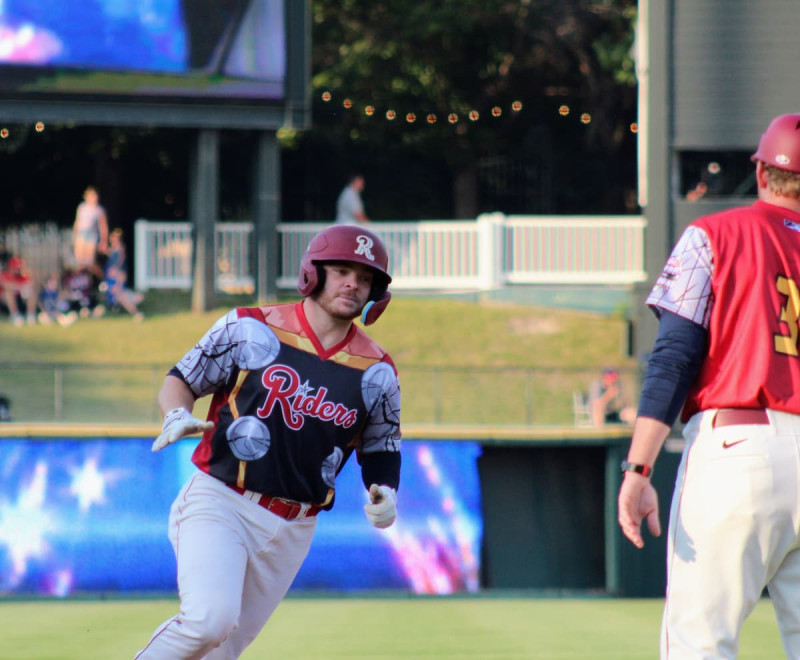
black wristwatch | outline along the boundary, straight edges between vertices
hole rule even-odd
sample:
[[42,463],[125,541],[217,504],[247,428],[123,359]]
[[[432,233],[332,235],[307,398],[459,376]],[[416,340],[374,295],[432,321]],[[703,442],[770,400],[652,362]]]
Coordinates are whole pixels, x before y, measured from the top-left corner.
[[620,469],[622,473],[629,472],[634,472],[648,478],[652,473],[652,467],[648,465],[632,463],[626,460],[623,460],[620,465]]

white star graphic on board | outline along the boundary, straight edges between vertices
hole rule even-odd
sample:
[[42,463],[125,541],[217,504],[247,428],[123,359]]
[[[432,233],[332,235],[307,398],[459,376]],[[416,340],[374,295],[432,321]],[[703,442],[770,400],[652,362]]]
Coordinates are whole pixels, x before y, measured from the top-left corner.
[[46,463],[38,462],[26,489],[20,490],[16,503],[12,504],[0,502],[0,546],[6,546],[11,560],[11,570],[3,582],[12,588],[18,585],[26,574],[29,559],[43,556],[49,550],[45,540],[45,534],[54,528],[49,516],[43,509],[47,484],[48,471]]

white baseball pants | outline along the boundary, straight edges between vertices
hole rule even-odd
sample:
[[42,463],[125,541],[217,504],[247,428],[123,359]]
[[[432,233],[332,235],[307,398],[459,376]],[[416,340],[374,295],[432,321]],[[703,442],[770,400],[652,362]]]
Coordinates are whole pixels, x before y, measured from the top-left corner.
[[714,409],[696,414],[684,428],[685,447],[678,473],[670,514],[667,555],[667,596],[662,625],[661,660],[704,660],[737,658],[741,626],[768,586],[787,657],[800,659],[800,416],[768,410],[769,423],[713,427]]
[[285,520],[239,494],[218,480],[199,471],[185,485],[172,505],[169,521],[169,537],[176,554],[180,603],[180,613],[163,623],[155,632],[148,645],[134,657],[138,660],[170,660],[187,659],[231,660],[237,658],[259,633],[288,590],[308,552],[316,525],[316,517]]

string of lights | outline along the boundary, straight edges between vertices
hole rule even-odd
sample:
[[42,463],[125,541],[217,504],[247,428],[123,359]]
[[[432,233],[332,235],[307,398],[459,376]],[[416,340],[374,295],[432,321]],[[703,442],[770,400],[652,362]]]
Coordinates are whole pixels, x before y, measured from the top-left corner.
[[[496,120],[509,115],[515,115],[521,113],[524,108],[523,103],[518,100],[513,101],[506,112],[500,105],[493,105],[488,112],[484,114],[475,109],[460,113],[451,111],[431,112],[410,110],[402,112],[391,106],[381,110],[371,103],[363,103],[353,100],[349,95],[337,100],[332,93],[326,90],[320,93],[320,99],[326,104],[330,104],[332,108],[342,108],[346,111],[359,112],[367,117],[382,116],[388,122],[403,121],[409,125],[426,123],[432,125],[445,121],[453,126],[462,121],[477,122],[486,118],[487,113],[491,119]],[[575,112],[569,104],[561,104],[556,111],[562,117],[577,116],[580,123],[588,126],[592,121],[592,116],[590,112]],[[633,133],[638,133],[638,125],[634,122],[629,125],[629,130]]]
[[[325,90],[320,96],[322,101],[336,107],[340,106],[347,111],[362,112],[365,116],[370,117],[383,115],[386,121],[393,122],[397,120],[404,121],[410,125],[423,122],[432,125],[436,124],[441,120],[454,126],[463,120],[477,122],[483,117],[477,109],[472,109],[466,113],[450,112],[441,112],[407,111],[403,113],[389,107],[382,111],[378,110],[375,105],[368,103],[364,104],[355,102],[351,97],[344,97],[338,104],[331,92]],[[592,121],[592,115],[588,112],[574,113],[572,108],[567,104],[561,104],[557,111],[559,115],[565,118],[577,114],[579,122],[584,125],[589,125]],[[500,119],[506,114],[501,106],[495,104],[487,114],[493,119]],[[524,107],[522,101],[516,100],[510,104],[509,110],[512,115],[521,113]],[[10,128],[3,125],[0,129],[0,140],[6,140],[13,136]],[[45,131],[45,124],[40,121],[34,124],[34,130],[39,133]],[[638,133],[638,124],[634,122],[629,125],[630,133]]]

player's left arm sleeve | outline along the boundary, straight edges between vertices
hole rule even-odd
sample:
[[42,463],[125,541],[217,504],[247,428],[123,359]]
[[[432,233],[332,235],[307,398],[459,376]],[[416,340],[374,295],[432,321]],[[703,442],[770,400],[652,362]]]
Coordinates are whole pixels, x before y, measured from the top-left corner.
[[360,459],[362,471],[362,481],[368,490],[371,484],[378,484],[387,485],[393,488],[397,491],[399,487],[401,464],[401,455],[399,451],[394,451],[390,452],[376,452],[360,455]]
[[639,403],[638,416],[652,418],[671,426],[677,418],[704,359],[706,353],[708,332],[703,326],[666,310],[661,310],[659,329],[648,363]]
[[387,362],[380,362],[367,369],[362,380],[362,393],[368,412],[367,420],[362,432],[357,457],[362,469],[362,478],[367,489],[372,484],[381,484],[390,486],[396,490],[399,486],[401,461],[400,452],[401,441],[400,414],[400,405],[401,401],[399,381],[393,365]]

